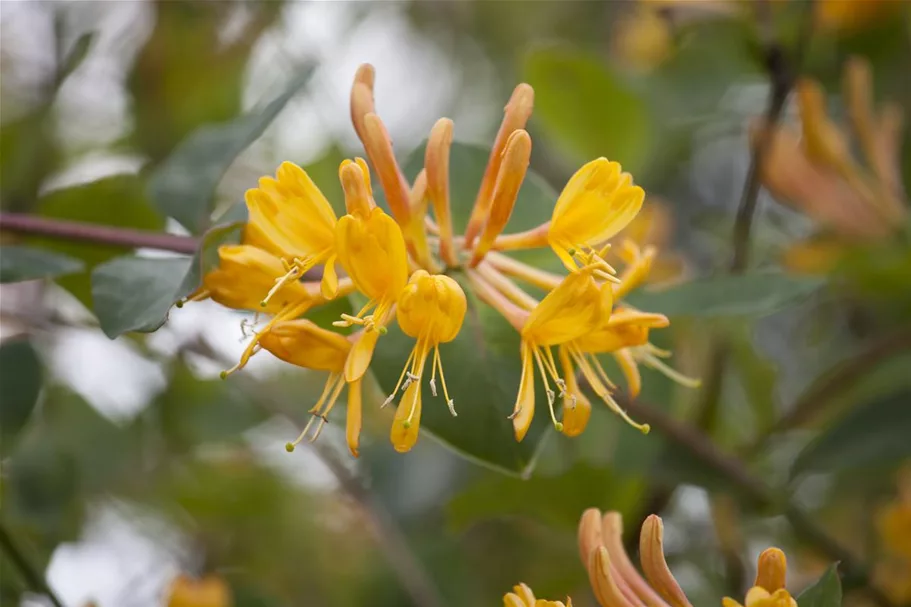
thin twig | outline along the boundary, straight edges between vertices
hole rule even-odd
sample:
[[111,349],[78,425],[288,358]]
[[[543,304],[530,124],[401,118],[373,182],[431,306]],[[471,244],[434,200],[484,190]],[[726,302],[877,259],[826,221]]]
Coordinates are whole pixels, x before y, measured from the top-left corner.
[[79,222],[46,218],[27,214],[0,212],[0,231],[46,236],[68,240],[91,242],[133,248],[148,248],[192,255],[197,249],[198,241],[192,237]]
[[37,567],[26,557],[21,549],[14,540],[4,524],[0,522],[0,548],[19,571],[28,586],[31,590],[45,595],[55,607],[63,607],[63,603],[53,592]]

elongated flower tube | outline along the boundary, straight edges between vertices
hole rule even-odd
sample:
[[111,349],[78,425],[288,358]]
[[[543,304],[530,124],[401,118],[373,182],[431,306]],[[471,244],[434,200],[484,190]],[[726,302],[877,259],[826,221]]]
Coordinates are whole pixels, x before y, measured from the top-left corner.
[[446,275],[432,275],[423,270],[417,270],[412,276],[397,302],[396,314],[399,326],[405,334],[417,340],[407,360],[395,388],[384,404],[391,403],[400,389],[404,392],[396,411],[391,433],[391,441],[398,452],[408,452],[417,441],[421,412],[422,379],[427,358],[433,352],[430,386],[433,395],[437,396],[436,379],[438,371],[444,398],[452,416],[456,415],[453,399],[449,396],[439,349],[440,344],[452,341],[459,334],[467,308],[467,302],[464,292],[456,281]]
[[392,318],[393,307],[408,279],[408,265],[404,239],[398,224],[379,207],[371,207],[366,175],[358,164],[349,162],[342,165],[340,172],[349,213],[339,220],[336,231],[336,243],[339,261],[351,279],[356,289],[368,298],[368,302],[355,316],[345,315],[335,326],[361,325],[365,328],[351,350],[344,371],[346,380],[352,382],[361,378],[369,365],[378,338]]
[[540,599],[536,599],[534,594],[530,587],[523,583],[521,583],[513,587],[513,592],[506,593],[503,598],[504,607],[572,607],[572,602],[568,596],[565,602]]
[[[285,446],[288,451],[292,451],[313,430],[309,440],[314,441],[319,435],[345,384],[343,373],[345,362],[351,349],[351,342],[342,335],[321,328],[312,322],[304,319],[278,322],[260,337],[260,345],[278,358],[297,366],[313,370],[330,372],[320,399],[310,410],[311,418],[298,438]],[[356,381],[348,384],[348,402],[346,426],[346,437],[349,450],[354,457],[358,456],[359,439],[362,415],[361,381]]]
[[[426,192],[432,203],[437,222],[440,241],[439,249],[440,257],[447,266],[456,266],[458,261],[453,243],[453,230],[450,206],[449,173],[449,158],[453,132],[453,122],[447,118],[441,118],[434,126],[429,136],[425,154]],[[413,206],[412,211],[416,210]]]
[[[335,231],[337,218],[329,203],[304,170],[290,162],[283,162],[277,170],[276,178],[262,177],[259,181],[259,187],[246,192],[245,199],[249,213],[249,219],[245,228],[243,242],[265,250],[282,259],[289,268],[275,286],[299,279],[310,269],[321,264],[325,266],[321,283],[322,294],[327,300],[335,297],[338,287],[335,269]],[[270,294],[263,299],[264,305],[268,305]]]
[[555,427],[562,432],[563,424],[557,421],[554,411],[554,404],[557,393],[550,387],[549,376],[563,397],[566,393],[566,382],[559,376],[551,347],[572,341],[601,324],[604,311],[611,309],[612,294],[609,283],[600,288],[592,276],[593,268],[584,268],[569,275],[532,310],[521,331],[521,349],[522,369],[517,399],[512,417],[516,439],[521,442],[527,432],[534,414],[535,396],[534,377],[536,364],[545,386],[551,417]]

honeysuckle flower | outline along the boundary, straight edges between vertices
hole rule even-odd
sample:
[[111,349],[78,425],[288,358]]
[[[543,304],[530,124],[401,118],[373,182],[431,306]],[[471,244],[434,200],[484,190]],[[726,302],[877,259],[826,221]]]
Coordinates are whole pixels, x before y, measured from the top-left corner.
[[876,514],[875,521],[877,533],[881,548],[881,556],[876,568],[876,578],[880,586],[896,604],[903,604],[911,600],[911,464],[907,464],[898,474],[898,493],[895,499],[881,508]]
[[816,22],[821,28],[841,33],[855,32],[880,20],[889,14],[890,10],[897,8],[901,3],[890,0],[818,0],[815,4],[814,15]]
[[722,602],[723,607],[797,607],[797,603],[785,588],[787,567],[786,558],[783,552],[776,548],[769,548],[760,555],[757,566],[757,576],[752,588],[747,592],[743,606],[735,600],[725,597]]
[[209,575],[199,579],[195,579],[184,575],[178,575],[171,583],[167,593],[167,607],[230,607],[233,603],[232,593],[229,586],[223,578],[215,575]]
[[[344,366],[352,346],[348,338],[329,330],[323,329],[305,318],[276,323],[259,337],[260,346],[280,359],[300,367],[318,371],[328,371],[329,375],[322,393],[316,404],[310,410],[311,418],[298,438],[285,446],[289,452],[307,436],[315,422],[317,426],[309,439],[315,441],[346,384],[343,374]],[[362,415],[362,400],[361,381],[357,380],[348,384],[348,400],[346,424],[346,437],[350,453],[357,458]]]
[[[283,260],[289,266],[275,285],[277,289],[286,282],[299,279],[309,270],[318,265],[324,265],[321,286],[323,295],[327,300],[335,297],[338,287],[335,269],[335,230],[337,218],[329,202],[302,168],[290,162],[283,162],[278,169],[275,178],[267,176],[260,179],[258,188],[248,190],[245,195],[249,218],[244,230],[243,242],[269,252]],[[264,294],[263,302],[266,306],[273,293]]]
[[572,600],[567,596],[566,603],[559,601],[552,601],[541,599],[536,599],[530,587],[523,583],[521,583],[513,587],[513,591],[504,595],[503,599],[504,607],[572,607]]
[[408,279],[408,261],[404,239],[399,225],[380,208],[372,205],[368,177],[359,164],[348,162],[341,165],[340,172],[348,213],[338,221],[336,232],[336,245],[339,262],[351,279],[356,289],[368,298],[367,304],[354,316],[346,315],[335,325],[340,326],[362,325],[364,329],[352,349],[345,366],[345,379],[350,382],[361,378],[369,365],[379,335],[385,332],[386,325],[392,320],[393,308]]
[[395,388],[384,404],[392,402],[399,390],[404,392],[396,411],[391,433],[392,443],[397,451],[405,452],[411,449],[417,440],[422,406],[422,380],[427,359],[432,350],[430,389],[433,395],[437,396],[436,379],[438,371],[444,398],[452,415],[456,416],[454,401],[450,398],[445,379],[439,345],[454,340],[461,328],[467,308],[467,302],[464,292],[456,281],[446,275],[432,275],[423,270],[417,270],[412,276],[398,299],[396,310],[398,324],[405,334],[417,340],[405,364]]
[[564,425],[555,418],[554,405],[557,394],[550,386],[550,377],[562,397],[566,392],[566,384],[558,372],[551,348],[575,339],[599,326],[605,313],[609,313],[612,305],[612,293],[609,282],[600,287],[593,277],[594,268],[586,267],[569,275],[532,310],[521,329],[521,351],[522,369],[517,398],[512,416],[516,440],[522,441],[533,419],[535,404],[535,392],[534,379],[536,365],[544,384],[552,421],[557,429],[562,431]]

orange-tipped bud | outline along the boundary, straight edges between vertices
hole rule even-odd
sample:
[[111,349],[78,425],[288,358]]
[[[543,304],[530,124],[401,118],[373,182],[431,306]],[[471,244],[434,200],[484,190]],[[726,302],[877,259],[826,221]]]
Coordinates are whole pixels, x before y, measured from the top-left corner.
[[371,64],[362,64],[356,72],[350,96],[350,112],[353,125],[360,140],[365,143],[363,117],[368,113],[375,113],[374,91],[375,71]]
[[410,189],[398,165],[394,155],[392,142],[384,125],[379,117],[374,113],[368,113],[363,117],[364,139],[364,145],[376,172],[393,216],[401,227],[407,226],[410,219],[410,210],[408,202]]
[[831,167],[843,172],[852,164],[847,142],[835,124],[828,117],[825,95],[819,84],[811,80],[805,79],[798,82],[797,87],[797,97],[803,131],[803,144],[808,157],[814,162]]
[[339,167],[339,178],[344,192],[347,212],[352,215],[358,215],[365,217],[369,214],[374,205],[370,193],[368,178],[361,164],[346,160]]
[[759,557],[758,562],[757,574],[754,586],[758,586],[763,588],[770,593],[773,593],[780,589],[784,588],[786,583],[786,574],[787,564],[785,554],[779,549],[774,547],[765,550]]
[[589,508],[584,511],[580,519],[578,531],[578,542],[582,564],[587,567],[590,564],[592,555],[597,548],[603,545],[602,532],[602,521],[601,512],[596,508]]
[[625,595],[619,584],[621,581],[615,575],[608,550],[603,545],[596,548],[591,557],[588,569],[591,586],[597,600],[602,607],[635,607]]
[[453,122],[447,118],[442,118],[434,125],[429,137],[425,154],[425,167],[427,182],[427,193],[433,206],[439,228],[440,244],[440,256],[445,264],[449,266],[458,265],[453,245],[453,231],[450,207],[449,168],[449,159],[453,133]]
[[655,590],[673,607],[692,607],[670,570],[665,559],[663,543],[663,524],[659,516],[650,515],[643,524],[640,536],[640,554],[642,569],[651,587]]
[[517,130],[525,128],[527,122],[532,112],[534,103],[534,90],[530,85],[523,83],[516,87],[504,110],[504,117],[490,153],[489,159],[465,233],[465,247],[470,248],[484,224],[488,214],[501,165],[503,152],[512,133]]
[[489,213],[478,244],[474,251],[470,266],[475,267],[491,248],[495,240],[506,226],[512,213],[520,188],[525,177],[530,160],[532,143],[527,131],[519,129],[513,132],[506,143],[493,194]]

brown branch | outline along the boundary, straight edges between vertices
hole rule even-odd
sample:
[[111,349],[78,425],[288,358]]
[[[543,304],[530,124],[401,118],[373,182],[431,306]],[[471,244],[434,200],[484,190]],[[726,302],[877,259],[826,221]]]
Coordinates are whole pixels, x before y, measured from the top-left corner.
[[74,221],[45,218],[33,215],[4,212],[0,212],[0,230],[14,233],[47,236],[66,240],[90,242],[132,248],[149,248],[191,255],[196,252],[198,241],[192,237],[140,230],[113,227]]

